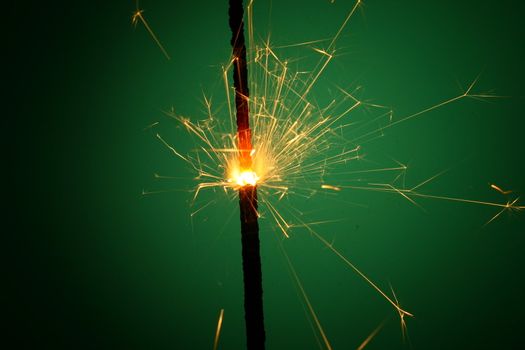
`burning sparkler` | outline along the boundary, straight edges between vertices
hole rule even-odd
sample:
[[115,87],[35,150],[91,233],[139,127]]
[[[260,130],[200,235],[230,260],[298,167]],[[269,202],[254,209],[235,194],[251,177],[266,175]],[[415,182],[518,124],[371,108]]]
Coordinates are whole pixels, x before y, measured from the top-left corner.
[[264,349],[265,339],[262,291],[262,277],[260,256],[259,229],[258,220],[257,183],[258,177],[252,169],[252,153],[251,132],[249,122],[249,110],[248,103],[249,99],[248,78],[244,32],[243,7],[242,0],[230,0],[229,17],[229,22],[232,33],[231,44],[233,48],[233,79],[234,83],[238,147],[239,169],[235,169],[232,175],[239,188],[239,198],[242,244],[243,271],[244,277],[244,297],[247,344],[248,349]]
[[[347,190],[365,190],[399,195],[414,204],[417,198],[424,198],[489,206],[499,210],[488,222],[492,222],[504,212],[523,210],[518,197],[508,199],[503,203],[427,194],[420,191],[424,185],[434,180],[436,175],[412,187],[398,186],[397,181],[408,170],[404,164],[361,170],[349,170],[349,165],[358,164],[364,157],[363,145],[384,135],[384,131],[419,117],[433,110],[467,98],[481,99],[494,98],[492,94],[475,92],[477,77],[464,92],[403,117],[394,118],[391,109],[360,99],[358,89],[350,91],[339,89],[340,94],[321,106],[312,94],[320,78],[336,55],[335,44],[362,2],[357,0],[342,24],[328,41],[312,41],[293,46],[306,48],[318,56],[318,62],[309,70],[292,69],[290,62],[278,51],[287,47],[274,47],[269,40],[261,42],[255,40],[252,18],[253,1],[248,2],[246,21],[248,37],[248,47],[244,43],[242,0],[231,0],[230,25],[232,32],[233,57],[222,69],[224,92],[229,119],[215,111],[209,98],[203,97],[208,116],[202,120],[196,120],[170,112],[166,114],[176,121],[197,140],[198,146],[196,150],[186,153],[180,151],[157,133],[157,138],[177,157],[189,166],[198,182],[193,195],[194,203],[204,189],[222,189],[231,200],[239,196],[243,249],[243,264],[245,284],[245,308],[249,348],[263,347],[265,337],[263,321],[261,272],[259,251],[258,218],[271,220],[283,237],[289,238],[296,229],[306,230],[366,282],[397,311],[403,331],[405,330],[405,317],[413,315],[401,307],[393,291],[389,293],[384,291],[343,254],[314,229],[314,224],[303,218],[296,209],[284,207],[284,199],[299,196],[309,198],[320,193],[337,193]],[[326,347],[331,347],[323,328],[286,252],[283,247],[282,251],[316,327]],[[393,182],[369,181],[354,184],[352,175],[393,174]],[[505,195],[513,193],[492,184],[491,188]],[[147,26],[140,12],[135,17]],[[211,204],[206,202],[196,213]],[[331,182],[335,175],[339,176],[337,182]],[[233,85],[229,81],[233,69]]]

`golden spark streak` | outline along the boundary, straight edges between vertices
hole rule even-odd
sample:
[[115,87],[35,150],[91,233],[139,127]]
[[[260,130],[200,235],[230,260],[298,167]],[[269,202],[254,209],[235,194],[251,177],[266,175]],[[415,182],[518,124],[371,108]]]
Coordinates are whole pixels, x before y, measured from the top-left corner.
[[471,83],[468,88],[464,92],[459,95],[443,101],[414,113],[391,122],[387,125],[383,126],[379,129],[374,130],[364,134],[352,140],[356,142],[374,134],[376,134],[380,129],[382,133],[384,130],[405,122],[412,119],[419,117],[427,113],[445,106],[459,100],[467,98],[480,99],[482,100],[485,99],[502,97],[486,93],[473,93],[471,92],[473,88],[476,84],[479,79],[479,74]]
[[159,124],[158,120],[157,122],[152,123],[147,126],[142,130],[145,131],[154,127],[158,125]]
[[157,37],[145,19],[143,15],[144,10],[141,10],[137,9],[134,13],[132,17],[132,24],[136,26],[139,20],[141,21],[146,29],[157,45],[161,50],[167,59],[170,60],[170,57]]
[[288,265],[290,271],[296,283],[307,306],[311,316],[320,334],[327,349],[332,350],[331,345],[321,324],[317,315],[310,301],[291,261],[283,246],[281,241],[279,239],[279,246],[282,253],[285,258]]
[[341,191],[341,188],[339,187],[334,186],[326,184],[322,184],[321,187],[323,189],[327,189],[335,191]]
[[501,189],[501,188],[494,184],[490,184],[490,187],[495,190],[499,192],[504,195],[508,195],[509,194],[513,192],[511,190],[505,191]]
[[385,322],[386,321],[382,321],[370,334],[358,347],[357,350],[363,350],[371,341],[379,332],[384,326]]
[[[503,212],[520,211],[525,209],[525,206],[517,204],[520,198],[519,197],[504,203],[500,203],[454,197],[435,195],[420,193],[413,190],[422,186],[420,184],[411,189],[399,189],[390,184],[374,183],[370,183],[369,186],[353,186],[349,185],[341,186],[339,187],[349,189],[375,191],[379,192],[396,193],[402,196],[414,204],[420,206],[410,197],[417,197],[424,198],[471,204],[501,208],[501,210],[484,224],[486,226],[500,216]],[[430,180],[427,180],[423,183],[427,183]],[[378,186],[380,187],[373,187]]]
[[396,298],[395,302],[366,275],[355,265],[351,262],[338,250],[330,243],[324,238],[320,235],[310,226],[302,221],[299,217],[295,216],[296,219],[303,224],[306,229],[328,248],[348,266],[355,272],[368,284],[374,289],[387,301],[392,305],[399,314],[400,318],[403,320],[404,317],[407,316],[413,317],[413,314],[401,308]]
[[266,199],[262,198],[262,202],[266,205],[269,210],[270,213],[273,217],[276,223],[285,237],[290,239],[290,237],[287,231],[290,227],[290,226],[287,222],[275,208],[271,203],[266,200]]
[[[407,328],[405,318],[404,320],[405,314],[398,310],[400,319],[400,325],[402,333],[403,340],[404,342],[407,336]],[[396,305],[399,305],[399,302],[397,298],[396,294],[391,284],[390,287],[390,288],[396,302]]]
[[[437,199],[451,201],[466,203],[497,207],[508,209],[520,210],[525,209],[525,206],[516,205],[518,198],[510,202],[504,203],[506,204],[483,201],[473,200],[460,198],[432,195],[425,194],[414,192],[409,192],[411,196],[415,196],[424,198]],[[402,192],[406,192],[409,190],[399,190]]]
[[217,350],[222,326],[224,314],[224,309],[221,309],[220,312],[218,320],[215,334],[213,350]]
[[397,310],[400,315],[400,317],[404,317],[405,315],[413,317],[413,314],[403,309],[395,302],[384,292],[369,278],[343,255],[336,249],[314,230],[308,227],[306,228],[327,247],[332,251],[347,265],[351,268],[386,300]]
[[182,159],[188,163],[191,163],[187,158],[183,156],[178,152],[176,151],[174,147],[173,147],[169,144],[157,133],[156,136],[163,144],[177,156]]
[[349,175],[360,174],[381,173],[393,171],[403,171],[407,169],[407,167],[403,165],[404,166],[396,167],[391,167],[372,169],[358,170],[354,171],[336,172],[338,173],[332,172],[331,175]]
[[362,1],[361,0],[357,0],[354,5],[352,9],[341,26],[328,47],[328,51],[332,48],[342,32],[348,23],[351,17],[352,17]]
[[190,216],[192,217],[199,213],[199,212],[203,210],[209,206],[215,203],[216,201],[217,200],[213,200],[208,202],[198,209],[192,212],[191,212]]
[[174,192],[188,192],[187,190],[177,189],[158,190],[154,191],[143,189],[142,193],[140,193],[144,196],[147,196],[156,194],[160,194]]

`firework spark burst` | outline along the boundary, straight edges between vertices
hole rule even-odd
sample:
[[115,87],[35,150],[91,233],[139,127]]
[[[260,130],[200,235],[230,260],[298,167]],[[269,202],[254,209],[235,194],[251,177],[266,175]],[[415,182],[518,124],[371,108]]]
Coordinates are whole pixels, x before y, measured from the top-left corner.
[[[418,198],[459,202],[494,207],[499,211],[486,223],[494,221],[503,213],[523,210],[525,206],[519,204],[519,197],[508,198],[500,203],[424,193],[421,189],[440,175],[433,176],[414,186],[398,185],[407,170],[407,165],[398,162],[388,167],[368,168],[354,167],[365,159],[365,144],[384,136],[386,130],[420,117],[431,111],[467,98],[486,99],[498,97],[490,93],[476,93],[475,89],[478,78],[474,79],[462,93],[411,114],[395,118],[392,109],[361,98],[360,87],[349,89],[337,88],[335,94],[325,103],[317,102],[318,84],[326,69],[337,57],[337,41],[363,2],[357,0],[332,38],[288,45],[273,45],[269,39],[255,40],[253,20],[253,0],[247,5],[248,63],[250,97],[246,97],[249,105],[252,134],[252,150],[239,149],[239,142],[236,130],[234,92],[230,79],[234,58],[223,65],[221,73],[225,106],[215,107],[210,96],[202,97],[207,115],[201,119],[180,115],[173,110],[165,113],[195,139],[195,149],[184,153],[159,133],[155,135],[173,155],[186,164],[194,174],[193,205],[197,205],[197,200],[203,191],[217,189],[233,202],[237,197],[237,191],[244,186],[257,186],[259,199],[258,216],[264,220],[262,224],[275,227],[282,237],[289,238],[297,231],[307,232],[316,238],[385,299],[398,313],[403,333],[406,329],[405,316],[414,316],[401,307],[392,288],[390,296],[318,232],[315,226],[324,222],[309,222],[300,215],[298,209],[289,206],[284,199],[296,197],[310,198],[314,196],[325,198],[347,190],[364,190],[399,195],[415,205]],[[282,249],[299,289],[326,347],[332,348],[286,252]],[[286,56],[286,48],[303,49],[306,55],[316,57],[316,64],[299,68],[298,60]],[[376,176],[378,173],[392,178],[389,182],[365,181],[362,176]],[[248,167],[240,162],[242,152],[249,152],[253,163]],[[212,206],[213,200],[199,205],[192,215]],[[513,193],[492,184],[491,188],[507,196]],[[140,20],[149,28],[138,10],[133,21]],[[153,37],[166,56],[165,51],[151,31]],[[156,178],[171,178],[157,174]],[[145,191],[145,195],[160,191]]]

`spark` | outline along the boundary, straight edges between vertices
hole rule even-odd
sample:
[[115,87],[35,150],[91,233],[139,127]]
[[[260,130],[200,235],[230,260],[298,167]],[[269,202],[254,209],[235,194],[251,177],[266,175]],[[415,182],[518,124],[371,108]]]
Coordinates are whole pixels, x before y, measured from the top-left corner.
[[358,346],[357,350],[363,350],[375,337],[384,326],[385,322],[385,320],[384,320],[376,327],[362,343]]
[[504,212],[518,212],[525,209],[525,206],[518,204],[520,198],[518,197],[512,200],[502,203],[493,202],[456,197],[427,194],[415,191],[415,189],[421,187],[423,183],[427,183],[431,180],[429,179],[417,185],[410,189],[406,189],[398,188],[388,183],[369,183],[368,186],[355,186],[349,185],[341,186],[341,188],[360,190],[373,191],[399,194],[413,204],[420,206],[414,201],[413,197],[447,201],[479,205],[493,207],[501,209],[492,218],[485,223],[485,226],[492,222]]
[[187,190],[180,189],[176,188],[170,188],[172,189],[160,190],[149,190],[143,189],[141,193],[143,197],[144,196],[148,196],[151,195],[168,193],[173,192],[187,192]]
[[490,184],[490,187],[495,190],[504,195],[508,195],[509,194],[513,192],[510,190],[505,191],[503,190],[498,186],[494,184]]
[[332,350],[332,347],[324,330],[316,313],[306,292],[289,257],[284,248],[281,241],[279,241],[279,246],[282,253],[287,263],[289,270],[292,275],[297,286],[312,318],[323,341],[327,349]]
[[327,189],[335,191],[341,191],[341,188],[339,187],[326,184],[322,184],[321,187],[323,189]]
[[[479,74],[471,83],[467,89],[462,93],[456,96],[442,101],[416,112],[400,118],[401,119],[394,120],[390,119],[390,123],[380,128],[381,132],[388,128],[390,128],[400,124],[405,123],[410,120],[420,117],[430,112],[448,105],[460,100],[468,98],[477,99],[481,100],[493,98],[497,98],[502,97],[488,93],[476,93],[472,92],[473,88],[477,83],[479,79]],[[361,135],[353,140],[355,142],[359,141],[377,133],[380,129],[376,129],[362,135]]]
[[208,202],[201,207],[191,213],[190,216],[192,217],[199,213],[199,212],[203,210],[209,206],[215,203],[217,201],[210,201]]
[[140,21],[144,26],[152,38],[165,56],[170,61],[170,57],[158,38],[157,37],[145,19],[143,15],[144,10],[138,9],[138,2],[137,4],[137,8],[135,12],[133,13],[132,18],[132,24],[136,27],[137,23]]
[[158,120],[157,122],[152,123],[146,126],[143,130],[144,131],[149,130],[147,129],[151,129],[157,126],[158,124],[159,126],[159,124]]
[[520,211],[521,210],[525,208],[525,206],[519,206],[515,204],[519,201],[519,197],[512,201],[508,201],[497,214],[494,215],[485,225],[485,226],[489,224],[497,218],[504,212]]
[[343,23],[336,34],[333,38],[329,46],[329,49],[333,47],[339,37],[347,25],[349,21],[354,14],[355,12],[362,3],[362,1],[361,0],[357,0]]
[[176,149],[169,144],[157,133],[156,136],[163,144],[177,156],[187,162],[189,162],[189,160],[178,152],[177,153]]
[[[404,317],[407,316],[413,317],[413,314],[401,308],[396,298],[395,302],[391,297],[390,297],[380,288],[364,273],[338,250],[330,243],[318,233],[310,227],[306,226],[309,232],[314,236],[328,248],[348,266],[355,272],[368,284],[380,294],[387,302],[391,304],[398,313],[403,323],[404,323]],[[394,297],[395,300],[395,294]]]
[[[405,319],[406,313],[402,313],[398,307],[398,309],[400,320],[400,324],[403,340],[404,341],[406,340],[408,336],[408,332]],[[399,306],[399,302],[397,298],[396,294],[391,284],[390,287],[393,296],[397,305]]]
[[217,350],[219,341],[220,334],[221,332],[224,315],[224,309],[221,309],[217,323],[217,325],[215,334],[213,350]]

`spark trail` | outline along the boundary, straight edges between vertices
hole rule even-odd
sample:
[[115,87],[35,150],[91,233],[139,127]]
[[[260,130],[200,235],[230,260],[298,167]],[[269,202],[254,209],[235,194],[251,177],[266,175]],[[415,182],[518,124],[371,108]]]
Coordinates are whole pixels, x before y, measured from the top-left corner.
[[[396,187],[390,183],[370,183],[366,186],[341,185],[340,188],[345,189],[362,190],[397,194],[403,197],[413,204],[419,206],[414,200],[414,197],[455,202],[485,206],[498,208],[499,210],[492,218],[484,224],[487,225],[499,217],[503,212],[518,212],[524,210],[525,206],[518,204],[520,197],[509,200],[503,203],[499,203],[477,200],[455,197],[436,195],[422,193],[416,191],[416,189],[431,181],[435,176],[409,189]],[[513,191],[506,191],[501,194],[507,194]]]
[[137,4],[137,8],[132,17],[132,24],[136,26],[139,20],[143,25],[148,32],[154,41],[168,60],[170,60],[170,57],[158,38],[157,37],[145,19],[143,15],[144,10],[139,9],[138,6],[138,1]]
[[357,350],[363,350],[373,339],[385,325],[385,321],[384,321],[380,323],[358,347]]
[[221,309],[217,323],[216,331],[214,341],[213,350],[217,350],[219,341],[220,333],[221,333],[222,325],[224,317],[224,309]]

